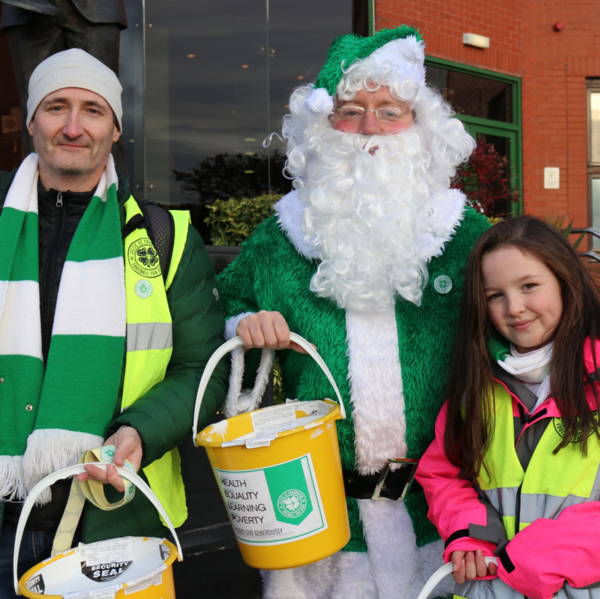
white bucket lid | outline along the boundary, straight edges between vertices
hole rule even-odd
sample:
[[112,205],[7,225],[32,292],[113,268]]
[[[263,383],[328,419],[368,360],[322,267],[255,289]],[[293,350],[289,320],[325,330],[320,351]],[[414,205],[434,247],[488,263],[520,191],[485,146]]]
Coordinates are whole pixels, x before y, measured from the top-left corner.
[[[281,433],[301,427],[308,429],[321,425],[324,418],[334,410],[338,404],[321,400],[296,401],[288,399],[286,403],[267,407],[251,412],[248,416],[252,421],[252,431],[248,434],[222,442],[221,447],[227,447],[243,445],[249,448],[267,446]],[[225,419],[210,426],[208,430],[211,430],[214,437],[226,437],[229,419]]]
[[172,551],[164,539],[141,537],[124,537],[87,544],[81,544],[76,548],[48,559],[34,567],[32,573],[24,580],[26,588],[30,591],[41,594],[66,596],[70,599],[82,599],[101,596],[109,597],[124,587],[125,582],[128,586],[128,593],[162,583],[162,574],[166,567],[165,563]]

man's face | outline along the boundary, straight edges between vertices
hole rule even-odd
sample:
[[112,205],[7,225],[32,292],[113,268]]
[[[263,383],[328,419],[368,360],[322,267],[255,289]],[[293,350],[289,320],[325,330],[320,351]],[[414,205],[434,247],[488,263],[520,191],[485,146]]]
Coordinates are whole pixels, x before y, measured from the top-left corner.
[[[407,102],[395,99],[387,86],[383,86],[375,91],[359,90],[353,99],[348,101],[338,100],[336,104],[336,109],[330,118],[331,125],[336,130],[348,133],[356,133],[366,135],[384,135],[397,133],[412,126],[414,119],[410,104]],[[351,107],[356,107],[357,111],[352,111]]]
[[74,191],[86,191],[94,188],[105,168],[113,143],[118,140],[120,133],[114,121],[114,115],[108,103],[99,94],[80,88],[63,88],[46,96],[39,105],[27,129],[32,136],[34,148],[38,155],[41,181],[46,188],[67,189]]

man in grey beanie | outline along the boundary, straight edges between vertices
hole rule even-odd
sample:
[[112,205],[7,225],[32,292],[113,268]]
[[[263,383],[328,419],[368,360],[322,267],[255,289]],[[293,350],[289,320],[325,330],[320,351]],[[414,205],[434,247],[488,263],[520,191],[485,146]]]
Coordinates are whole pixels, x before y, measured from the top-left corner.
[[[80,48],[54,54],[37,66],[29,81],[26,123],[35,149],[13,173],[0,173],[0,430],[0,597],[12,596],[12,552],[22,502],[41,479],[60,468],[81,462],[85,453],[97,449],[105,458],[114,453],[113,463],[141,471],[177,527],[188,517],[177,446],[190,429],[196,390],[205,363],[221,341],[223,317],[210,260],[185,211],[168,211],[138,203],[128,192],[126,179],[115,170],[111,149],[122,133],[121,84],[112,70]],[[56,552],[71,547],[73,537],[86,542],[121,536],[165,536],[165,530],[149,502],[139,493],[118,511],[104,511],[87,503],[77,531],[56,533],[71,487],[71,481],[55,484],[50,494],[43,495],[31,514],[21,550],[20,573]],[[219,370],[203,403],[200,426],[208,421],[224,397],[226,372]],[[73,487],[92,478],[123,492],[125,486],[112,465],[105,470],[90,466]],[[159,242],[166,235],[170,243]]]

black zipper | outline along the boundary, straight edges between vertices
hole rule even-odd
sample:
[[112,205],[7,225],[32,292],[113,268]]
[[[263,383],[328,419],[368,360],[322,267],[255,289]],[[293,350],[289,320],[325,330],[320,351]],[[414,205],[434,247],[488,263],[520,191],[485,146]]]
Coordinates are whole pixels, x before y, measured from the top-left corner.
[[66,208],[64,210],[63,193],[59,190],[56,195],[56,200],[55,204],[58,214],[58,225],[55,229],[51,241],[48,245],[48,251],[45,260],[45,272],[40,273],[40,280],[44,280],[45,297],[43,302],[44,312],[42,319],[42,325],[45,329],[43,334],[44,346],[43,350],[44,360],[46,360],[49,350],[53,321],[54,309],[55,307],[52,302],[52,298],[57,269],[62,267],[56,259],[55,254],[60,241],[64,233],[66,214]]

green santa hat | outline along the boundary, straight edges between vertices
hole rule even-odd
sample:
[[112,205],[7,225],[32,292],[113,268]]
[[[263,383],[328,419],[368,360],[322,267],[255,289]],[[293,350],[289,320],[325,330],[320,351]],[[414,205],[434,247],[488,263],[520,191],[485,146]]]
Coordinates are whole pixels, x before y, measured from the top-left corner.
[[314,89],[305,102],[308,109],[315,113],[330,114],[334,108],[334,98],[340,81],[351,66],[367,58],[378,64],[385,64],[390,70],[404,79],[421,85],[425,85],[424,48],[423,38],[417,30],[407,25],[402,25],[393,29],[384,29],[369,37],[361,37],[353,34],[341,36],[335,39],[329,50],[327,58],[314,84]]

